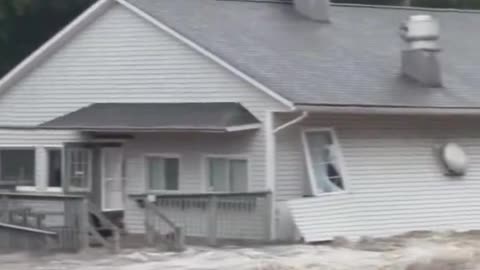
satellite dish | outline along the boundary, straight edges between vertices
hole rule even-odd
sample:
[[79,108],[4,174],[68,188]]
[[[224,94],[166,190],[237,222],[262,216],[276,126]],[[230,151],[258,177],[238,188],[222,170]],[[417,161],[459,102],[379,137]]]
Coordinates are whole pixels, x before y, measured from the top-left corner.
[[461,146],[455,143],[448,143],[442,147],[442,155],[441,157],[449,173],[453,175],[464,175],[468,168],[469,162],[468,157],[464,150],[463,150]]

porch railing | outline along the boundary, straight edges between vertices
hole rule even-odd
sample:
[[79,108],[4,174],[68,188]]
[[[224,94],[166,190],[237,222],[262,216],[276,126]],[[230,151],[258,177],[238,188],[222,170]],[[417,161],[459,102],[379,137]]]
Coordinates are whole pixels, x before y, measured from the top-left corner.
[[0,250],[6,251],[19,250],[43,250],[46,246],[48,250],[77,251],[88,246],[88,233],[85,225],[88,221],[87,208],[87,201],[83,196],[56,194],[37,194],[6,192],[0,192]]
[[155,204],[152,203],[147,200],[144,201],[145,209],[145,221],[146,239],[148,244],[153,245],[164,245],[167,249],[175,251],[180,251],[184,250],[185,246],[184,232],[182,227],[177,225],[162,213]]
[[[88,201],[88,211],[90,219],[88,226],[88,230],[91,237],[102,244],[103,246],[108,248],[112,250],[112,252],[117,253],[121,250],[120,236],[120,228],[119,228],[103,214],[100,208],[94,204]],[[109,237],[111,233],[111,241],[108,240],[106,236],[102,235],[102,232],[107,232]],[[91,219],[98,219],[98,227],[93,224]]]
[[[270,240],[271,228],[271,222],[272,200],[271,193],[267,191],[259,192],[237,193],[180,193],[160,194],[156,193],[132,195],[143,208],[147,205],[143,202],[148,202],[177,226],[182,227],[187,237],[197,237],[204,238],[212,245],[216,245],[219,240],[247,240],[266,241]],[[147,212],[146,219],[149,217]]]

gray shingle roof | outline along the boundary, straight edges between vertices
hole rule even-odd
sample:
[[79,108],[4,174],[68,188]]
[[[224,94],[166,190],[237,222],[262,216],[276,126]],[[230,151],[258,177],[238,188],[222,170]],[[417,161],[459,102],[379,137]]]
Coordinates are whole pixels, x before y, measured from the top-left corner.
[[260,123],[250,112],[241,105],[237,103],[96,103],[42,124],[38,127],[48,129],[64,129],[95,130],[202,130],[220,132],[228,132],[229,128]]
[[[454,107],[463,108],[480,107],[480,36],[477,29],[480,24],[480,14],[473,12],[422,11],[411,9],[341,6],[333,6],[331,12],[332,24],[322,24],[308,20],[296,13],[290,4],[244,1],[186,0],[127,0],[131,3],[223,59],[284,97],[297,104],[420,107]],[[445,88],[428,89],[400,76],[400,52],[403,45],[398,35],[400,23],[412,14],[433,14],[441,23],[441,45],[444,50],[441,55]]]

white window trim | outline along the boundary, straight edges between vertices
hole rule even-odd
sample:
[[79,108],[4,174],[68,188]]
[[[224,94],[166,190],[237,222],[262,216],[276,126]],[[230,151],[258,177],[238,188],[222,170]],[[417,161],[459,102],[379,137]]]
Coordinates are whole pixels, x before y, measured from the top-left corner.
[[35,145],[10,145],[6,146],[0,146],[0,151],[5,150],[33,150],[34,152],[34,158],[33,185],[25,186],[17,186],[16,185],[15,190],[19,192],[34,192],[38,191],[39,186],[38,188],[37,169],[38,164],[37,157],[37,146]]
[[[143,159],[144,165],[144,170],[145,190],[150,193],[181,193],[182,169],[183,165],[182,159],[182,155],[181,155],[177,153],[149,153],[145,154]],[[174,159],[178,159],[178,190],[154,189],[150,189],[149,184],[149,178],[148,161],[147,163],[148,158],[153,158]]]
[[[46,160],[44,165],[46,166],[45,171],[45,190],[46,192],[59,193],[63,193],[64,189],[63,190],[64,182],[63,184],[64,178],[64,162],[63,147],[59,146],[60,147],[44,147]],[[60,170],[61,168],[61,180],[62,182],[60,187],[49,187],[49,180],[50,182],[49,175],[49,170],[50,166],[48,154],[50,150],[56,150],[60,151],[61,161]]]
[[[83,192],[81,193],[87,192],[87,193],[92,191],[93,183],[93,157],[94,153],[93,153],[92,149],[85,148],[79,147],[72,147],[72,149],[75,149],[88,150],[89,159],[87,160],[91,161],[87,164],[88,166],[89,175],[87,181],[87,186],[85,187],[77,187],[71,186],[71,183],[69,183],[68,191],[71,192]],[[66,153],[65,148],[63,148],[62,155],[62,168],[65,168],[66,157],[65,153]],[[65,176],[65,172],[64,174],[63,172],[64,178],[65,181],[66,177],[71,177],[69,176]]]
[[203,180],[203,188],[204,192],[215,193],[224,193],[222,192],[218,192],[211,190],[210,184],[209,171],[209,164],[208,162],[210,158],[217,158],[231,160],[246,160],[247,164],[247,175],[246,192],[250,191],[250,182],[252,178],[251,175],[252,170],[251,166],[252,166],[251,160],[249,156],[245,154],[203,154],[202,170]]
[[[349,179],[344,160],[343,152],[335,130],[333,127],[303,127],[301,133],[303,150],[305,157],[310,187],[313,195],[318,197],[323,196],[329,196],[337,194],[342,194],[349,193],[349,186],[348,179]],[[310,155],[310,152],[308,148],[308,143],[307,139],[306,134],[311,132],[327,132],[331,134],[334,149],[336,150],[337,160],[344,189],[340,191],[331,192],[327,192],[319,191],[316,184],[314,180],[315,176]]]

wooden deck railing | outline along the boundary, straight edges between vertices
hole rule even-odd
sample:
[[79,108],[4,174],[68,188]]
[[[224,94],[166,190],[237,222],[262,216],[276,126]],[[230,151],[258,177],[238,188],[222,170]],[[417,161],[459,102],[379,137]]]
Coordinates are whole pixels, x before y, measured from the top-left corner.
[[[155,208],[158,213],[167,218],[176,226],[182,227],[186,236],[191,237],[197,237],[206,239],[209,244],[216,245],[218,241],[223,239],[234,240],[249,240],[266,241],[270,240],[271,228],[272,197],[270,192],[264,191],[259,192],[235,193],[169,193],[163,194],[155,193],[131,195],[132,198],[136,199],[140,206],[146,208],[146,231],[149,230],[149,208]],[[164,225],[171,228],[172,224],[166,224]]]
[[39,246],[43,248],[46,247],[51,250],[72,251],[77,251],[88,246],[88,232],[84,225],[88,220],[86,200],[83,196],[56,194],[22,193],[10,192],[0,192],[0,221],[2,226],[0,226],[1,249],[9,251],[14,250],[35,249]]
[[[177,225],[162,213],[155,204],[152,203],[147,200],[144,201],[145,211],[145,219],[146,239],[148,244],[153,245],[159,244],[160,245],[165,245],[167,249],[177,251],[181,251],[185,249],[185,237],[184,232],[182,227]],[[162,223],[166,225],[166,229],[162,224]]]
[[[114,253],[118,253],[120,250],[120,229],[115,225],[107,218],[105,216],[99,208],[95,205],[89,201],[88,206],[88,211],[91,216],[90,221],[88,225],[88,230],[90,234],[95,240],[99,242],[105,247],[111,249]],[[98,232],[102,230],[107,230],[111,233],[112,239],[112,243]],[[99,220],[99,227],[95,226],[91,223],[91,218],[95,218]]]

